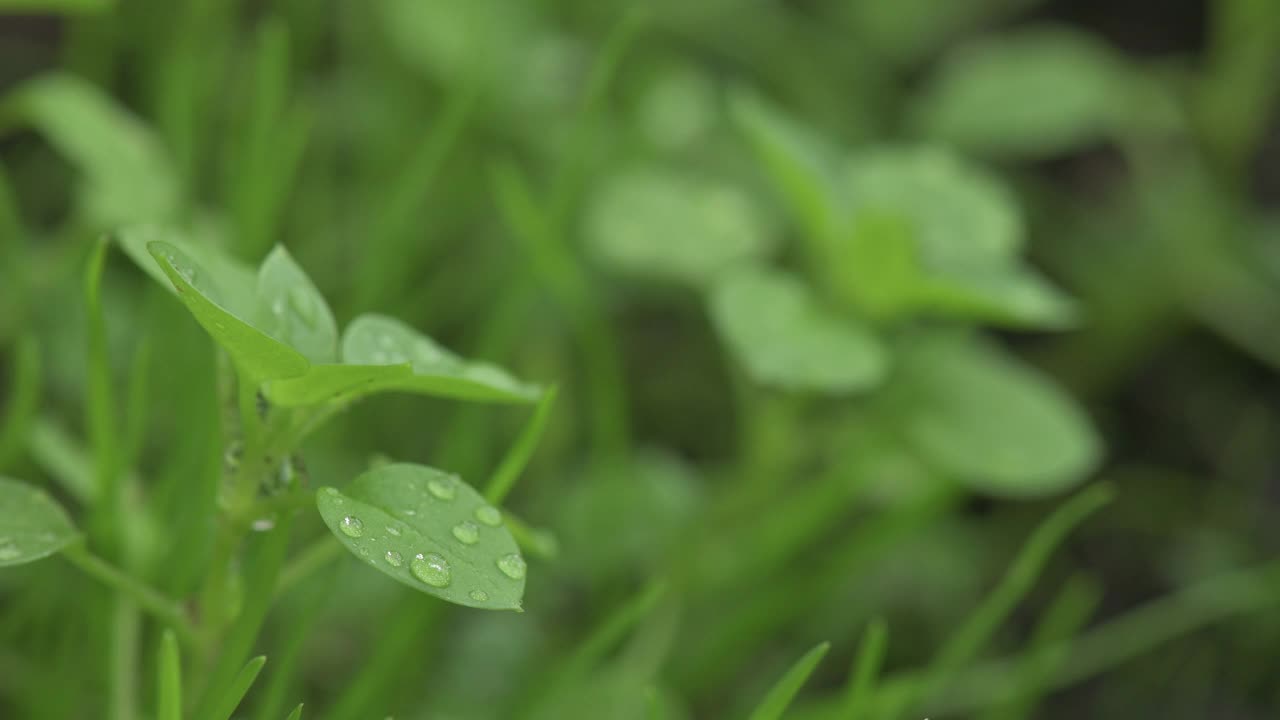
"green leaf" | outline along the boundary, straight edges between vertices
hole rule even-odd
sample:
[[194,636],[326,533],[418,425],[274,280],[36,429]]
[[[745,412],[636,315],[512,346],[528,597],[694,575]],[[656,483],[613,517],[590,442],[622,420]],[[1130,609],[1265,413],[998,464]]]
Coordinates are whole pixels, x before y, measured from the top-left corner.
[[306,372],[309,366],[307,359],[290,346],[266,334],[229,310],[218,285],[218,278],[175,245],[162,241],[152,241],[147,247],[173,285],[193,316],[230,355],[240,369],[254,379],[261,380],[299,376]]
[[[931,148],[878,148],[857,154],[849,161],[844,178],[854,213],[867,210],[895,213],[909,220],[916,236],[919,261],[926,271],[1005,262],[1017,257],[1023,242],[1022,221],[1012,197],[994,177],[946,152]],[[862,272],[874,272],[876,268],[865,268]]]
[[300,720],[302,715],[302,711],[304,707],[303,703],[299,703],[290,713],[286,718],[286,720]]
[[349,551],[378,570],[408,586],[456,604],[485,609],[520,609],[524,586],[524,562],[509,531],[503,526],[500,512],[488,504],[479,493],[455,476],[429,467],[409,464],[388,464],[359,475],[344,494],[334,488],[322,488],[317,495],[317,506],[325,523]]
[[0,567],[29,563],[57,553],[77,538],[78,534],[63,508],[44,491],[28,484],[0,477]]
[[504,370],[490,363],[465,360],[398,320],[377,314],[366,314],[356,318],[345,330],[342,342],[343,362],[347,364],[384,366],[410,364],[413,374],[381,379],[366,386],[366,392],[401,391],[469,400],[503,402],[534,402],[540,397],[539,387],[518,381]]
[[166,629],[162,635],[157,662],[157,720],[182,720],[182,711],[181,692],[182,686],[180,652],[176,635],[172,629]]
[[343,401],[396,385],[398,383],[411,380],[413,373],[411,365],[406,362],[395,365],[313,365],[301,376],[270,381],[265,387],[265,393],[273,403],[281,406],[292,407],[319,404],[331,401]]
[[163,268],[163,264],[155,260],[148,247],[152,242],[161,241],[176,247],[194,260],[208,272],[208,277],[218,288],[228,309],[243,318],[252,318],[255,306],[256,272],[251,266],[238,260],[223,249],[219,232],[208,222],[197,225],[189,231],[172,226],[150,224],[129,226],[113,232],[113,239],[131,260],[165,289],[177,294],[177,290]]
[[2,109],[33,126],[78,170],[85,180],[84,206],[90,219],[103,227],[171,219],[181,206],[181,187],[177,173],[159,139],[134,116],[120,106],[104,91],[82,79],[69,74],[49,73],[28,82],[14,91]]
[[795,663],[772,688],[750,716],[750,720],[780,720],[803,685],[830,648],[829,642],[822,642],[810,650]]
[[819,139],[752,93],[739,90],[730,99],[730,116],[748,141],[772,182],[805,228],[811,241],[826,242],[843,219],[837,199],[835,174],[823,158],[833,154]]
[[209,720],[230,720],[261,671],[267,660],[266,656],[257,656],[248,661],[235,678],[231,685],[208,716]]
[[1077,324],[1078,312],[1076,303],[1033,270],[1017,265],[999,265],[989,268],[977,268],[941,273],[936,277],[922,280],[917,291],[919,306],[941,313],[974,317],[1007,327],[1066,328]]
[[961,48],[939,65],[941,70],[925,91],[916,109],[917,122],[926,136],[974,152],[996,155],[1037,156],[1065,152],[1102,139],[1113,127],[1126,104],[1124,70],[1114,52],[1089,35],[1058,28],[1038,28],[1000,34]]
[[767,223],[748,194],[730,184],[695,178],[666,169],[650,168],[630,171],[608,180],[590,201],[585,222],[586,241],[592,254],[610,268],[632,274],[677,281],[702,286],[727,267],[767,256],[775,244]]
[[930,463],[976,491],[1007,497],[1041,496],[1059,492],[1083,480],[1098,464],[1101,444],[1085,415],[1072,399],[1047,377],[988,344],[971,338],[944,335],[915,337],[903,346],[894,375],[884,397],[904,438]]
[[719,333],[752,378],[758,382],[794,390],[846,393],[869,389],[879,383],[885,375],[888,362],[886,352],[876,337],[853,320],[837,317],[820,308],[809,290],[796,278],[784,272],[758,268],[745,268],[722,277],[714,287],[710,301],[711,316]]
[[338,330],[331,311],[324,297],[283,246],[277,245],[260,266],[257,281],[257,311],[254,324],[268,334],[286,343],[314,363],[335,363],[338,358]]

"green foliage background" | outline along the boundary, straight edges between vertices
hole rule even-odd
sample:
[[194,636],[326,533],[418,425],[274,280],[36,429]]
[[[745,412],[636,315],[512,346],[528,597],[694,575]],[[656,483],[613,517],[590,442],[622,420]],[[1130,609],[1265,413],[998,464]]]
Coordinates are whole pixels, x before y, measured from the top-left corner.
[[[421,0],[0,0],[0,476],[0,526],[0,718],[282,718],[301,701],[303,718],[400,718],[1272,718],[1280,714],[1280,385],[1280,5],[1271,0],[1100,3],[1040,0],[577,1]],[[414,578],[359,560],[372,541],[341,537],[341,512],[317,488],[392,518],[417,497],[394,463],[422,463],[462,477],[464,502],[501,504],[507,529],[476,553],[518,545],[528,563],[524,594],[491,598],[523,612],[485,612],[415,591]],[[304,444],[287,459],[265,455],[272,483],[236,484],[258,402]],[[301,326],[263,311],[277,303],[315,310]],[[248,519],[243,546],[225,547],[226,527]],[[416,518],[404,526],[426,536],[440,529]],[[472,605],[456,588],[434,595]]]

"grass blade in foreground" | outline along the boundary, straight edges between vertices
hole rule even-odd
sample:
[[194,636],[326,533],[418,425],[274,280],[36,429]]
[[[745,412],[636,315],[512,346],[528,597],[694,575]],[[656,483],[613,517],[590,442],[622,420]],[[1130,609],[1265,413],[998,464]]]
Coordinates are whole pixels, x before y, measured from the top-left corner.
[[334,488],[322,488],[317,494],[317,506],[324,521],[342,544],[361,560],[405,585],[456,604],[485,609],[520,609],[525,583],[525,563],[497,508],[490,506],[478,492],[454,475],[421,465],[391,464],[368,471],[354,481],[345,494]]
[[214,711],[208,715],[208,720],[230,720],[233,714],[253,684],[268,659],[264,656],[259,656],[250,660],[239,673],[232,684],[223,695]]
[[794,664],[773,687],[749,717],[749,720],[779,720],[789,706],[800,689],[829,649],[830,643],[824,642],[811,649]]
[[843,707],[842,720],[857,720],[863,716],[863,711],[869,704],[869,699],[874,690],[874,686],[887,650],[888,626],[882,618],[878,618],[869,625],[863,637],[849,683]]
[[0,567],[29,563],[55,554],[76,539],[78,533],[63,508],[41,489],[13,480],[0,477]]
[[157,686],[157,720],[182,720],[181,707],[181,675],[180,654],[176,635],[171,629],[167,629],[162,636],[157,664],[158,669]]

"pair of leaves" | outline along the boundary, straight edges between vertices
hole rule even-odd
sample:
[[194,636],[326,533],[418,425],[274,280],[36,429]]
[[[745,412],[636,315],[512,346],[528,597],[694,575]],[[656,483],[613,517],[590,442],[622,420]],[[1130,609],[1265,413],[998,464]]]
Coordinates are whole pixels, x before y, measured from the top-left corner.
[[29,563],[55,554],[76,540],[79,535],[64,509],[42,489],[0,476],[0,567]]
[[491,364],[465,361],[399,321],[377,315],[360,316],[348,326],[339,344],[337,325],[324,298],[305,273],[281,246],[272,251],[255,274],[246,266],[219,253],[211,243],[198,244],[174,230],[155,227],[136,227],[118,233],[119,244],[146,270],[170,283],[193,316],[231,356],[239,368],[255,381],[266,382],[266,394],[275,403],[286,406],[308,405],[380,391],[401,391],[482,401],[527,402],[537,399],[539,389],[513,379],[507,372]]
[[1071,323],[1075,314],[1071,302],[1017,259],[1024,243],[1022,221],[1011,196],[995,179],[942,150],[927,148],[886,148],[860,153],[837,168],[823,158],[833,153],[827,144],[754,96],[741,94],[733,101],[733,116],[772,181],[805,228],[814,267],[833,294],[869,314],[887,318],[912,313],[947,315],[1011,326],[1058,327]]
[[1100,462],[1101,444],[1084,413],[1070,397],[1045,376],[976,338],[944,335],[912,337],[895,356],[894,374],[882,398],[899,435],[927,462],[975,491],[1006,497],[1028,497],[1054,494],[1082,480]]
[[524,561],[498,510],[488,504],[480,494],[457,477],[429,467],[409,464],[388,464],[362,474],[344,492],[326,487],[317,492],[317,506],[325,523],[348,550],[379,571],[404,584],[456,604],[485,609],[519,609],[524,587]]

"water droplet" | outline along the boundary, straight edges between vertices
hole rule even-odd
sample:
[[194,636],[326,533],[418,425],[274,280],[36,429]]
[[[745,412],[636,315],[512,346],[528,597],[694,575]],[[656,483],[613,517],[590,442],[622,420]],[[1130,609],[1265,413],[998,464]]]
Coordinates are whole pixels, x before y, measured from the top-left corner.
[[488,593],[483,590],[476,589],[469,592],[469,597],[476,602],[486,602],[489,598]]
[[7,561],[15,559],[21,555],[21,553],[18,548],[12,545],[6,545],[0,548],[0,561]]
[[464,521],[452,527],[452,535],[459,541],[467,545],[472,545],[479,541],[479,526],[470,521]]
[[477,519],[484,524],[492,527],[496,527],[502,524],[501,512],[491,506],[484,505],[476,509],[474,514]]
[[416,510],[409,509],[411,510],[405,510],[405,514],[408,516],[416,516]]
[[275,525],[275,517],[262,517],[254,520],[251,527],[254,532],[265,532],[274,529]]
[[279,318],[283,318],[286,308],[285,303],[283,298],[278,298],[272,303],[271,310],[274,315]]
[[524,578],[526,571],[526,564],[523,558],[519,555],[513,553],[498,559],[496,563],[498,568],[506,575],[510,578],[517,580]]
[[456,495],[456,487],[452,478],[443,479],[433,478],[428,481],[428,489],[431,494],[440,500],[451,501]]
[[363,534],[363,522],[354,516],[345,516],[340,523],[340,529],[344,535],[353,538],[360,538]]
[[400,568],[403,563],[403,557],[399,552],[393,551],[387,551],[385,558],[386,562],[393,567]]
[[430,586],[442,588],[450,584],[451,576],[449,564],[443,556],[435,553],[429,553],[425,554],[419,553],[412,560],[410,567],[412,574],[421,581]]
[[389,335],[380,335],[377,341],[380,347],[389,350],[394,349],[397,344],[395,339]]
[[359,554],[364,557],[368,557],[370,554],[368,548],[364,547],[359,547]]
[[388,526],[384,529],[393,537],[401,537],[401,530],[394,526]]

